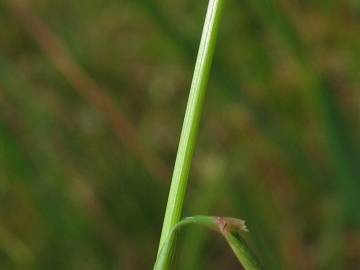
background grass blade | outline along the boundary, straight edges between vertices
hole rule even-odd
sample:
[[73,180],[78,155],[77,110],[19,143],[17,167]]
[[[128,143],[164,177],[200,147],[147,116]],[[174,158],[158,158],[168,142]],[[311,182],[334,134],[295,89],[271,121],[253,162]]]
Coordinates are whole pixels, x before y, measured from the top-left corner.
[[145,167],[155,179],[166,181],[170,174],[166,166],[161,159],[139,140],[136,130],[132,123],[128,120],[124,113],[119,110],[111,97],[107,95],[107,91],[94,80],[74,59],[63,43],[52,30],[37,17],[31,13],[29,9],[15,1],[5,1],[14,16],[51,61],[55,67],[73,87],[76,92],[99,111],[107,122],[109,126],[120,140],[138,159],[142,161]]
[[[257,1],[246,1],[259,15],[259,16],[268,29],[277,34],[283,46],[289,50],[303,73],[303,77],[307,83],[306,86],[307,90],[305,95],[311,107],[312,112],[311,117],[315,118],[321,128],[323,138],[320,144],[324,144],[328,152],[328,156],[329,162],[333,168],[332,185],[348,196],[346,196],[348,207],[351,213],[359,203],[358,196],[355,190],[359,190],[359,185],[357,179],[359,175],[358,165],[352,161],[359,159],[359,150],[351,137],[345,120],[339,108],[340,103],[336,99],[335,90],[331,80],[319,72],[314,59],[314,54],[303,40],[295,25],[285,11],[273,0],[269,1],[259,0]],[[360,214],[355,214],[350,217],[358,226],[360,223]],[[242,1],[237,1],[239,5],[243,5]]]

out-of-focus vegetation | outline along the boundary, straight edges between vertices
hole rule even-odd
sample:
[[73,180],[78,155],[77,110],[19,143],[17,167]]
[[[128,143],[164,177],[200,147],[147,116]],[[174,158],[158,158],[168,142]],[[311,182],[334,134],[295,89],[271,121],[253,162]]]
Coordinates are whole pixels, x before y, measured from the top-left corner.
[[[1,0],[0,6],[0,269],[150,269],[154,262],[179,135],[207,1],[134,0],[108,1],[89,1]],[[197,148],[186,203],[185,215],[201,214],[234,216],[245,219],[250,230],[247,241],[268,269],[357,269],[360,264],[360,124],[360,6],[357,1],[343,1],[227,0]],[[239,269],[238,263],[221,238],[200,230],[190,229],[178,239],[177,269]]]

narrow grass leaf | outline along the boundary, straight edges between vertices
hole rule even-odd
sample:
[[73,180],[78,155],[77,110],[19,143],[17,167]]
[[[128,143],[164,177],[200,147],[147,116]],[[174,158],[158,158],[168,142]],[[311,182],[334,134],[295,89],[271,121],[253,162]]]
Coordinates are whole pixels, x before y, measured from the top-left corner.
[[240,219],[225,217],[204,216],[194,216],[185,218],[178,223],[173,229],[168,237],[165,241],[158,255],[154,270],[162,270],[166,269],[168,256],[172,254],[172,241],[174,241],[177,231],[183,227],[192,224],[197,224],[213,230],[221,234],[225,239],[231,248],[237,258],[244,268],[246,270],[258,270],[263,269],[257,258],[251,251],[242,238],[238,235],[236,233],[248,231],[244,221]]

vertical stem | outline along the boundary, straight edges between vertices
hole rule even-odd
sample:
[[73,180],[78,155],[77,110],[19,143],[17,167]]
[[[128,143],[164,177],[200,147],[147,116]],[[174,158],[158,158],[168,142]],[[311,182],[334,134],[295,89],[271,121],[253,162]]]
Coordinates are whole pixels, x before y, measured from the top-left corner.
[[175,165],[173,173],[169,195],[165,215],[161,236],[158,253],[162,247],[164,242],[170,234],[172,229],[180,219],[187,185],[190,168],[194,152],[204,100],[207,85],[217,37],[222,12],[223,0],[209,0],[207,12],[204,25],[200,44],[194,72],[188,101],[180,139]]

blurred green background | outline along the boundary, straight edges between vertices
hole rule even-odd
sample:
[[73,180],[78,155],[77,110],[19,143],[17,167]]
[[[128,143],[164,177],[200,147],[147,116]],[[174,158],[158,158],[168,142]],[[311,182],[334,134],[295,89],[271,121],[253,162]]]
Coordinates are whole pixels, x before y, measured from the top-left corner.
[[[91,1],[1,0],[0,9],[0,269],[151,269],[156,253],[168,191],[170,176],[174,161],[207,1],[141,0],[95,0]],[[360,5],[358,1],[241,0],[226,0],[224,15],[205,106],[199,141],[191,173],[184,215],[203,214],[239,217],[246,220],[250,231],[245,238],[268,269],[359,269],[360,261],[360,23]],[[176,269],[240,269],[238,263],[221,237],[197,228],[188,228],[181,233],[176,253]]]

